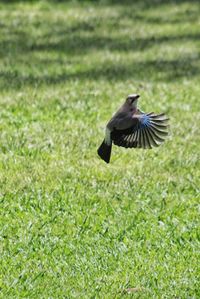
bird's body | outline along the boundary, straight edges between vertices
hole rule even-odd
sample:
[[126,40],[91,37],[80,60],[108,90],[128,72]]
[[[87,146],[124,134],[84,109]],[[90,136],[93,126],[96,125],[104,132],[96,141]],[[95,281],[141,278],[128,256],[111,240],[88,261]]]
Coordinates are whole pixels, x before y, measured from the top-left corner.
[[121,146],[127,148],[150,148],[158,146],[163,142],[168,133],[167,130],[168,127],[167,122],[168,120],[164,114],[145,113],[137,108],[137,101],[140,95],[134,94],[128,96],[125,102],[113,116],[107,124],[106,129],[105,137],[101,145],[98,150],[98,154],[105,162],[109,163],[111,154],[112,144],[113,143],[116,145]]

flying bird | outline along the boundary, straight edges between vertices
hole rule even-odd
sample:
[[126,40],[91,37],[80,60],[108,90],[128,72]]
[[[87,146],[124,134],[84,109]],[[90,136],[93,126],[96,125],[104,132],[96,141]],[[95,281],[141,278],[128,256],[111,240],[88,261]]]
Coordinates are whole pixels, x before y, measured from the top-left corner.
[[154,112],[146,113],[137,108],[138,100],[141,95],[135,94],[131,94],[126,98],[125,102],[114,115],[107,124],[105,132],[105,137],[102,143],[98,149],[98,155],[107,163],[109,163],[111,154],[112,147],[112,143],[116,144],[115,145],[127,148],[137,148],[150,149],[159,146],[165,139],[168,134],[168,119],[164,113],[160,114],[155,114]]

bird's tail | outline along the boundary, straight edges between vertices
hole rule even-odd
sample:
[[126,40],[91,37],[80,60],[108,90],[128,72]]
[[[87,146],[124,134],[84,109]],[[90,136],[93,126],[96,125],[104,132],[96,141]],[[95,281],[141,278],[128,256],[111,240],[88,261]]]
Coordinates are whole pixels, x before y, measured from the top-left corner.
[[104,139],[102,143],[98,149],[98,151],[97,151],[99,156],[107,163],[109,163],[111,154],[112,144],[112,143],[109,145],[107,145],[105,141]]

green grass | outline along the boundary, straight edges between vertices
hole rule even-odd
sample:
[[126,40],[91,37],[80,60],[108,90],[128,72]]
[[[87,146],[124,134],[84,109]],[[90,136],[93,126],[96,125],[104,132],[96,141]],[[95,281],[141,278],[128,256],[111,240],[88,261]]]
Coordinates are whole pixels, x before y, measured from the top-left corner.
[[[4,1],[0,3],[0,170],[0,176],[1,276],[0,290],[1,298],[194,298],[200,298],[199,240],[200,132],[199,112],[200,84],[200,1],[141,1],[106,1],[98,2]],[[145,111],[164,112],[170,117],[170,135],[165,144],[151,151],[125,149],[114,147],[110,166],[97,157],[96,151],[103,138],[105,124],[127,95],[134,92],[141,93],[140,108]],[[137,292],[127,293],[126,288],[140,288]]]

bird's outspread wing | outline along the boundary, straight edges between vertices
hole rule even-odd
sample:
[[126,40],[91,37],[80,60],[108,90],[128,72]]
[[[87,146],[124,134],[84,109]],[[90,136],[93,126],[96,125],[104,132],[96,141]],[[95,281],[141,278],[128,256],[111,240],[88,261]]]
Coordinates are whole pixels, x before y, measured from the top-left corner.
[[115,145],[121,146],[127,148],[150,148],[159,146],[165,139],[168,134],[168,119],[164,113],[160,114],[155,114],[152,112],[150,113],[141,113],[137,115],[132,116],[135,121],[133,123],[135,124],[128,128],[121,130],[114,129],[111,134],[111,138]]

